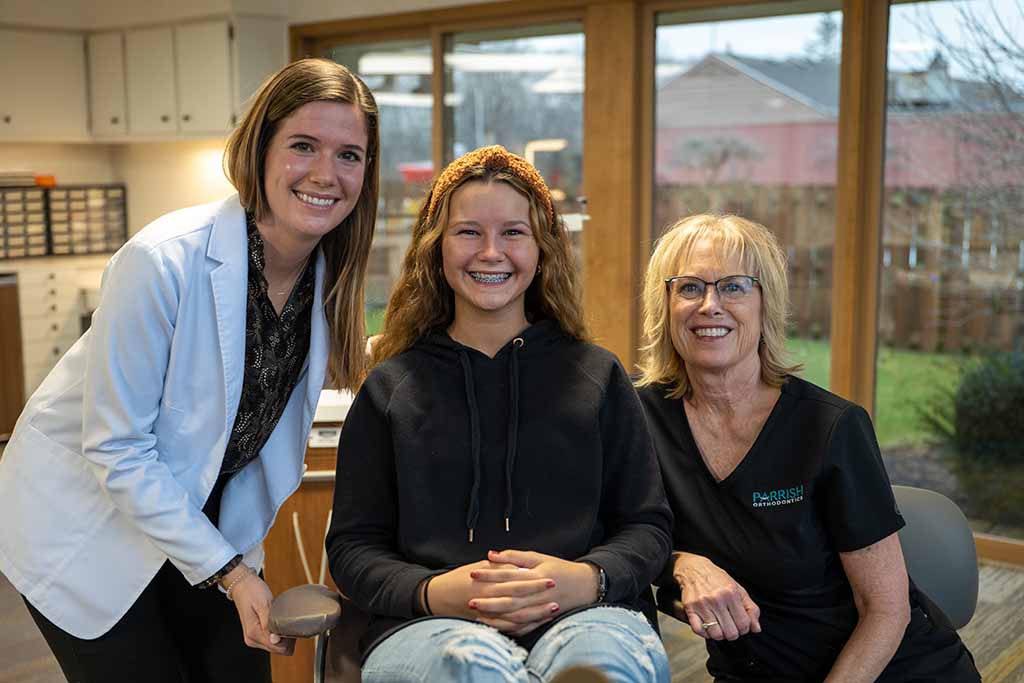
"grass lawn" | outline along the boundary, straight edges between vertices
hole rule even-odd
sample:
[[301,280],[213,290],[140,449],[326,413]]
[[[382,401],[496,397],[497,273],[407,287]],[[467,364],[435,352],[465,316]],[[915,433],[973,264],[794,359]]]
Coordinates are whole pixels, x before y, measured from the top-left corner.
[[375,307],[367,306],[365,309],[365,324],[367,336],[371,336],[379,333],[382,329],[385,310],[383,307]]
[[[921,425],[920,414],[922,407],[956,384],[960,367],[969,357],[962,354],[927,353],[882,347],[878,351],[877,368],[875,425],[880,445],[884,447],[900,444],[917,444],[926,440],[927,434]],[[800,376],[828,389],[830,350],[828,341],[792,338],[787,345],[793,359],[806,367]]]

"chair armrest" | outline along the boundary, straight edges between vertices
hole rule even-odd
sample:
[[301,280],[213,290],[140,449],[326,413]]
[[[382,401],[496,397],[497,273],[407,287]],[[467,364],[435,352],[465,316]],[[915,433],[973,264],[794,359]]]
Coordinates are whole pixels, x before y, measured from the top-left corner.
[[276,596],[271,604],[269,628],[270,632],[289,637],[314,637],[335,627],[341,619],[342,609],[338,593],[321,584],[307,584],[292,588]]
[[689,622],[685,612],[681,598],[681,593],[678,588],[674,588],[658,587],[656,594],[656,599],[658,610],[666,615],[688,624]]

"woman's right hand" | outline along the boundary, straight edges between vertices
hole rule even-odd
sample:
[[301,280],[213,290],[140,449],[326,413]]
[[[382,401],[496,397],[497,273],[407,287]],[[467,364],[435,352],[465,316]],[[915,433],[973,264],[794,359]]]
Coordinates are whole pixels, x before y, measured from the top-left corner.
[[[557,607],[549,598],[555,582],[532,571],[509,564],[503,564],[482,560],[433,577],[426,586],[426,599],[432,614],[440,616],[455,616],[485,623],[511,635],[522,635],[551,619],[557,612]],[[486,615],[471,605],[479,598],[495,598],[499,600],[488,600],[489,604],[501,603],[500,614],[490,610]],[[496,576],[490,571],[486,580],[477,579],[480,570],[502,570],[503,575]]]
[[692,630],[701,638],[717,640],[735,640],[742,635],[761,632],[759,621],[760,609],[751,599],[745,589],[723,570],[705,557],[683,552],[674,552],[672,556],[673,568],[673,577],[681,589],[684,610]]

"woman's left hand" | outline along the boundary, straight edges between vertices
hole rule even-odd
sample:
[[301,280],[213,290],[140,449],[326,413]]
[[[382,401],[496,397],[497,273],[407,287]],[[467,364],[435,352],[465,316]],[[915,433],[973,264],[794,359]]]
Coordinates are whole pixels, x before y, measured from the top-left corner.
[[282,637],[269,631],[269,619],[270,605],[273,599],[272,592],[262,578],[250,569],[241,565],[232,571],[246,571],[248,574],[232,584],[232,572],[225,577],[224,582],[232,586],[231,597],[237,609],[242,627],[245,644],[250,647],[265,650],[273,654],[289,656],[293,654],[295,642],[293,638]]
[[[501,551],[489,551],[487,559],[494,563],[507,564],[530,570],[532,574],[554,582],[554,586],[546,592],[547,599],[556,606],[550,617],[531,625],[533,628],[567,611],[596,601],[598,592],[598,570],[591,564],[571,561],[532,551],[505,550]],[[479,598],[472,600],[475,607],[481,614],[481,623],[515,621],[520,616],[515,613],[503,613],[504,600],[500,598]],[[511,580],[508,569],[482,569],[475,572],[474,579],[479,581],[499,583]]]

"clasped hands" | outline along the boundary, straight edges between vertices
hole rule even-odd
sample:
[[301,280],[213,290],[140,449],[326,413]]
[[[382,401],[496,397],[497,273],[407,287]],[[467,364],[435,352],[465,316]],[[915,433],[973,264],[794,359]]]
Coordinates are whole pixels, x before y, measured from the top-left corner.
[[566,560],[532,551],[506,550],[488,552],[488,558],[433,577],[425,586],[425,601],[433,614],[440,616],[458,616],[489,625],[510,636],[522,636],[569,610],[596,601],[598,589],[598,570],[594,565]]

